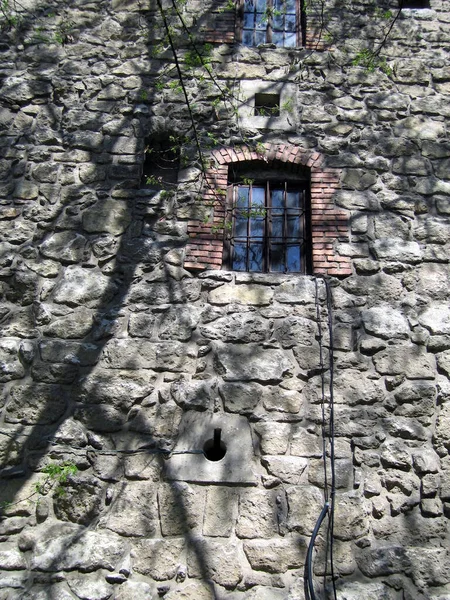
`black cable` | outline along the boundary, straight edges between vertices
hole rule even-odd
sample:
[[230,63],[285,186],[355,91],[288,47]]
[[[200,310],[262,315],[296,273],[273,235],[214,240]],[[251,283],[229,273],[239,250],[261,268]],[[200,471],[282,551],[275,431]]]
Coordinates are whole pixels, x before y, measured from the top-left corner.
[[[335,474],[334,421],[334,396],[333,392],[334,382],[334,355],[333,351],[334,343],[333,333],[332,300],[331,290],[328,281],[323,277],[326,293],[327,318],[329,335],[329,420],[328,432],[326,431],[325,398],[325,383],[323,357],[323,341],[317,278],[315,282],[315,289],[316,311],[319,334],[319,359],[321,371],[322,389],[322,440],[324,471],[324,490],[325,502],[313,531],[308,548],[305,567],[306,591],[310,600],[316,600],[313,583],[313,552],[316,538],[323,520],[328,513],[327,542],[326,546],[325,565],[328,565],[328,551],[330,564],[330,573],[333,589],[334,599],[337,600],[337,594],[335,582],[333,547],[334,529],[334,511],[336,479]],[[330,461],[331,479],[328,485],[326,442],[328,437],[330,444]],[[326,567],[325,569],[325,580],[326,578]],[[330,487],[330,494],[327,493]]]

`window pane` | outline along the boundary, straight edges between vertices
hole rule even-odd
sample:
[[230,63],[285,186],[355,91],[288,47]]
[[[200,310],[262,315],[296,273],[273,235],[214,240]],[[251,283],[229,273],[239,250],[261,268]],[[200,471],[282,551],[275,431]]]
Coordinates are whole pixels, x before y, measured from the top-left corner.
[[236,203],[236,207],[240,208],[247,209],[249,204],[249,188],[245,187],[238,187],[235,201]]
[[283,47],[283,33],[278,32],[274,31],[272,35],[272,40],[275,45],[279,47]]
[[297,216],[292,216],[288,215],[287,220],[287,226],[286,237],[298,237],[300,233],[300,218]]
[[267,43],[266,42],[266,32],[264,31],[256,31],[255,34],[255,44],[256,46]]
[[251,239],[249,247],[249,271],[263,271],[263,243],[257,243],[252,240]]
[[255,7],[255,1],[253,0],[245,0],[244,5],[244,12],[253,12]]
[[300,193],[298,192],[294,192],[291,191],[287,192],[287,197],[286,204],[288,208],[299,208],[300,206]]
[[273,208],[284,208],[284,200],[283,198],[284,194],[283,190],[275,190],[277,189],[271,191],[271,204]]
[[253,13],[244,13],[243,25],[245,29],[248,29],[253,30],[255,25],[255,17]]
[[284,0],[282,3],[284,8],[282,9],[287,13],[296,14],[296,0]]
[[258,13],[265,13],[265,12],[267,8],[267,1],[265,0],[256,0],[256,9]]
[[247,231],[248,227],[248,219],[246,215],[242,216],[241,217],[240,211],[236,211],[235,228],[235,236],[238,238],[246,237],[248,235]]
[[246,256],[246,245],[242,244],[236,243],[234,249],[232,269],[238,271],[247,271]]
[[259,30],[265,30],[267,26],[267,18],[265,14],[263,13],[257,13],[256,18],[256,28]]
[[245,31],[244,29],[243,34],[242,42],[244,46],[253,46],[253,31]]
[[284,259],[284,244],[277,244],[271,243],[270,270],[276,272],[285,272]]
[[273,215],[272,218],[272,237],[283,237],[283,224],[284,220],[283,216],[279,216]]
[[265,205],[265,189],[262,187],[252,187],[252,208],[257,209],[255,210],[260,210],[264,209]]
[[273,19],[273,26],[274,30],[276,30],[283,31],[284,27],[284,16],[283,14],[275,13]]
[[287,33],[285,36],[285,41],[284,46],[287,47],[295,47],[297,42],[296,33]]
[[296,19],[295,15],[286,15],[285,26],[286,31],[291,32],[295,32],[296,30]]
[[287,246],[287,270],[297,272],[301,271],[300,249],[300,245],[293,246]]

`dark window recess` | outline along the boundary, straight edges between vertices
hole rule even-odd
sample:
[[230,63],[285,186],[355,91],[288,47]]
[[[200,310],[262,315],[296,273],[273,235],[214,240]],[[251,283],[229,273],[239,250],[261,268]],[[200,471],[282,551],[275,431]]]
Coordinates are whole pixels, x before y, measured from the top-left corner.
[[171,135],[170,137],[161,139],[150,139],[146,140],[145,158],[143,167],[142,184],[151,187],[170,184],[174,185],[177,183],[180,158],[180,143]]
[[260,116],[280,116],[280,94],[261,93],[257,93],[255,96],[255,115]]
[[305,35],[304,26],[306,22],[306,14],[304,10],[303,0],[241,0],[241,27],[242,31],[241,38],[243,44],[247,46],[257,46],[267,43],[272,43],[279,47],[293,47],[305,45]]
[[401,9],[405,8],[412,9],[423,9],[430,8],[430,4],[429,0],[399,0],[399,4]]
[[309,214],[308,187],[306,182],[283,182],[268,181],[261,183],[237,184],[230,186],[229,227],[230,232],[227,247],[228,267],[236,271],[269,272],[298,272],[305,273],[310,271]]

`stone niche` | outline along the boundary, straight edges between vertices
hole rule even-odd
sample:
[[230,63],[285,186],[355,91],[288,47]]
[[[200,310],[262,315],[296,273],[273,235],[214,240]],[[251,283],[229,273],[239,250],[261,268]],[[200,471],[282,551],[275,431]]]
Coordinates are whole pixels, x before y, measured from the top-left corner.
[[[166,479],[198,483],[257,484],[258,480],[256,463],[249,424],[245,417],[234,415],[189,411],[183,417],[180,427],[180,433],[172,454],[165,464],[165,475]],[[221,429],[221,446],[225,452],[224,456],[219,460],[209,460],[204,451],[213,444],[215,429]]]

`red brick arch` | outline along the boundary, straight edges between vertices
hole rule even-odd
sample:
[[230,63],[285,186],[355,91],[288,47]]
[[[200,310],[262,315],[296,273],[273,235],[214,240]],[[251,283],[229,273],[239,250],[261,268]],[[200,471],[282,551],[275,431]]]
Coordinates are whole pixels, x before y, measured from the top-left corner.
[[337,254],[335,246],[338,241],[348,241],[348,214],[334,205],[333,197],[340,184],[341,170],[324,167],[324,159],[321,154],[294,145],[265,143],[257,151],[244,146],[214,150],[211,154],[211,165],[206,172],[206,184],[202,197],[203,201],[214,206],[214,216],[206,223],[196,219],[188,222],[189,241],[186,248],[185,261],[185,268],[193,270],[221,269],[223,257],[223,232],[220,227],[225,217],[225,203],[220,196],[220,190],[226,189],[228,184],[228,166],[233,163],[255,161],[263,161],[270,165],[274,163],[284,163],[291,173],[297,171],[304,171],[304,166],[310,170],[311,202],[311,222],[312,264],[313,274],[322,274],[346,276],[352,273],[350,259]]

